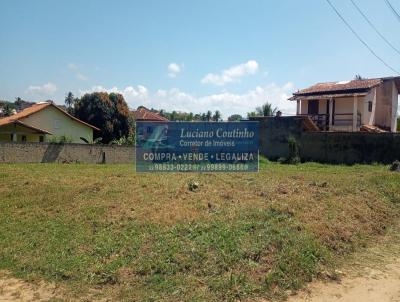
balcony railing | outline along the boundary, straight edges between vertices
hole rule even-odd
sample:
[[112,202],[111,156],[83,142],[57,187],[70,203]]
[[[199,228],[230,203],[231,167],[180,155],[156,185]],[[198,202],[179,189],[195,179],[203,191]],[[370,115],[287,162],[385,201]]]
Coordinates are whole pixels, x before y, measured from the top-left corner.
[[[352,127],[353,123],[353,113],[334,113],[333,116],[332,125],[333,127],[338,126],[343,126],[343,127],[347,126]],[[329,130],[329,114],[305,114],[305,115],[310,117],[312,121],[316,124],[319,129],[324,131]],[[357,112],[357,117],[356,126],[358,129],[361,125],[361,114]]]

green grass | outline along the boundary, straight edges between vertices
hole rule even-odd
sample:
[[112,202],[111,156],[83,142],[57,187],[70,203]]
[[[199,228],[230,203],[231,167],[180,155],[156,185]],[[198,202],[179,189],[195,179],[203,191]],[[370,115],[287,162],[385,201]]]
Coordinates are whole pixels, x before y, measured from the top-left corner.
[[[360,248],[384,232],[400,215],[400,175],[389,172],[387,167],[378,165],[335,166],[318,164],[282,165],[263,161],[260,173],[202,174],[135,174],[133,165],[58,165],[52,164],[0,165],[0,268],[28,280],[43,279],[59,283],[64,289],[63,298],[106,298],[130,301],[212,301],[250,299],[260,297],[281,298],[287,290],[297,290],[307,282],[320,275],[321,271],[334,268],[336,260]],[[188,184],[194,179],[200,183],[199,191],[189,191]]]

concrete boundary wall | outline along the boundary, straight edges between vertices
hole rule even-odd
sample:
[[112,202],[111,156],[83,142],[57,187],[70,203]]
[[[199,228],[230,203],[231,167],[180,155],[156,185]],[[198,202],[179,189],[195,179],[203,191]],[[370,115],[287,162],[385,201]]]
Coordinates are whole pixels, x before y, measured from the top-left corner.
[[[295,138],[299,144],[300,156],[302,160],[309,161],[350,164],[357,163],[390,163],[397,159],[400,160],[400,133],[327,132],[304,132],[302,122],[297,118],[292,119],[282,118],[270,118],[260,121],[260,153],[270,159],[275,160],[281,157],[287,158],[289,149],[287,141],[289,137]],[[122,163],[135,163],[135,151],[133,146],[99,145],[71,144],[27,143],[0,142],[0,163],[107,163],[111,164]]]
[[260,123],[260,153],[273,161],[282,158],[287,158],[289,153],[288,140],[289,136],[295,138],[299,145],[300,156],[303,161],[311,161],[329,163],[349,164],[358,163],[390,163],[396,160],[400,160],[400,133],[374,133],[352,132],[310,132],[304,131],[303,121],[298,117],[266,117],[257,119]]
[[400,133],[385,133],[339,132],[304,132],[301,136],[299,141],[300,149],[300,156],[302,160],[330,163],[342,163],[346,164],[361,163],[391,163],[396,160],[400,160]]
[[134,146],[101,145],[79,144],[62,144],[40,143],[28,143],[0,142],[0,163],[50,163],[54,162],[59,163],[106,163],[110,164],[125,163],[134,163],[135,153]]

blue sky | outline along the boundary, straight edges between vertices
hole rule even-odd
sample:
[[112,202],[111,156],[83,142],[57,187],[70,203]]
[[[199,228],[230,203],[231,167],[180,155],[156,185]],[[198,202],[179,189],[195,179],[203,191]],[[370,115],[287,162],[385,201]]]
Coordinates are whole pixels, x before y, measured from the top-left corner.
[[[294,107],[287,99],[293,91],[319,82],[352,79],[356,73],[366,77],[391,76],[395,74],[380,62],[355,38],[324,0],[281,1],[253,0],[226,0],[114,1],[92,0],[44,1],[0,0],[0,99],[12,100],[16,97],[37,101],[51,99],[61,105],[67,92],[71,91],[77,96],[90,91],[113,91],[123,93],[131,109],[143,104],[149,107],[200,112],[220,109],[225,117],[233,113],[244,114],[267,101],[272,103],[287,113],[293,113]],[[369,26],[348,0],[331,0],[356,30],[381,57],[396,69],[400,70],[400,55],[384,43]],[[387,39],[400,49],[400,24],[383,0],[354,0]],[[400,1],[390,0],[399,12]]]

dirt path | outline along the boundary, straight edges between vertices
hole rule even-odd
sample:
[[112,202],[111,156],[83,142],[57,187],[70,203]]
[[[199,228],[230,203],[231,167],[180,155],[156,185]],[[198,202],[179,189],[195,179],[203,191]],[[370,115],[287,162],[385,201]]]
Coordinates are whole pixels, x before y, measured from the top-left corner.
[[296,295],[289,298],[288,302],[393,302],[400,302],[400,227],[397,226],[372,246],[362,252],[355,254],[343,265],[346,269],[341,273],[340,280],[328,282],[319,281],[311,283],[305,290]]
[[398,260],[379,269],[373,268],[368,268],[363,271],[363,276],[356,277],[352,276],[343,276],[340,282],[331,283],[317,282],[310,285],[307,290],[296,296],[290,297],[288,301],[293,302],[349,302],[400,302],[400,259],[396,259]]

